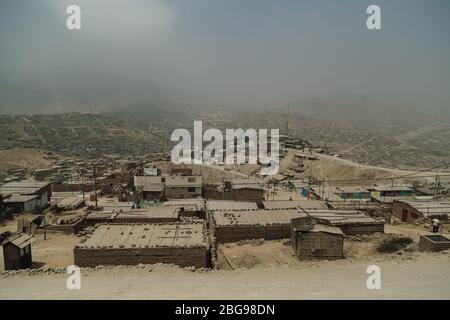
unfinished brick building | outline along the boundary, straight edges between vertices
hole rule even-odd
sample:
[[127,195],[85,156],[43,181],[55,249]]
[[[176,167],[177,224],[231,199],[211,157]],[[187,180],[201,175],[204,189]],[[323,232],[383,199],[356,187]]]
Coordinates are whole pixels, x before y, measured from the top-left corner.
[[183,266],[206,267],[210,266],[210,254],[208,237],[203,223],[187,224],[172,223],[174,224],[105,224],[97,225],[92,233],[81,240],[79,245],[74,248],[74,254],[75,264],[81,267],[94,267],[100,265],[128,265],[166,263]]
[[332,226],[340,228],[344,234],[348,235],[363,234],[372,234],[376,232],[384,232],[384,223],[369,217],[358,211],[342,210],[319,210],[271,209],[273,210],[261,209],[263,210],[219,211],[215,211],[210,214],[213,229],[217,241],[222,243],[227,242],[235,242],[241,240],[263,238],[268,240],[275,239],[290,238],[290,219],[311,216],[327,222]]

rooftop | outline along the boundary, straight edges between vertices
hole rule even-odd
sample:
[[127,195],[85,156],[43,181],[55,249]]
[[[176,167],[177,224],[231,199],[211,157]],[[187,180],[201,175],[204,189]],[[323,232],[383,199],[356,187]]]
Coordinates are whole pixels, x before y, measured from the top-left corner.
[[225,210],[229,211],[246,210],[257,210],[258,206],[256,202],[239,201],[225,200],[208,200],[206,203],[206,209],[209,211],[216,211]]
[[52,183],[48,182],[43,182],[27,180],[23,180],[25,181],[15,181],[9,182],[5,184],[0,187],[0,193],[5,194],[3,195],[12,194],[33,194],[38,192],[43,188],[48,186]]
[[175,199],[166,201],[161,204],[164,206],[174,206],[178,208],[191,208],[195,207],[198,211],[202,211],[205,210],[205,200],[202,198],[196,198],[192,199]]
[[366,188],[355,186],[336,186],[334,192],[337,193],[369,193],[369,189],[368,191]]
[[450,201],[439,201],[419,200],[402,200],[404,201],[399,201],[407,204],[411,206],[425,216],[440,215],[446,215],[444,214],[450,215]]
[[95,211],[91,213],[86,217],[89,219],[145,219],[149,219],[153,218],[157,219],[164,218],[172,218],[176,219],[179,215],[179,208],[175,207],[165,206],[157,205],[159,206],[151,206],[140,209],[124,209],[112,212],[110,211]]
[[287,200],[272,200],[270,201],[262,201],[262,203],[265,209],[296,209],[300,208],[309,209],[327,209],[325,202],[317,200],[295,200],[291,201]]
[[308,210],[294,210],[290,209],[270,210],[266,210],[247,211],[227,211],[213,212],[213,216],[215,220],[216,225],[222,226],[225,225],[263,225],[290,224],[290,219],[305,217],[309,216],[326,220],[335,226],[339,226],[345,224],[350,224],[369,223],[378,224],[378,221],[365,215],[359,211],[353,210],[332,210],[328,209]]
[[407,200],[413,198],[410,196],[385,196],[371,195],[372,198],[381,203],[391,203],[395,201],[402,201]]
[[204,234],[203,224],[198,223],[196,224],[104,224],[98,225],[92,233],[88,236],[84,242],[80,242],[79,247],[87,249],[102,248],[118,249],[141,248],[172,247],[207,247],[207,240]]
[[26,247],[27,246],[32,243],[32,236],[29,235],[25,233],[16,233],[18,234],[13,234],[8,237],[4,242],[3,240],[3,245],[9,243],[10,243],[17,247],[22,248]]
[[376,185],[367,188],[368,190],[381,191],[412,191],[412,188],[402,185],[397,185],[391,186],[393,185]]
[[12,195],[3,199],[4,202],[7,203],[19,203],[31,201],[39,197],[36,195],[24,195],[12,194]]

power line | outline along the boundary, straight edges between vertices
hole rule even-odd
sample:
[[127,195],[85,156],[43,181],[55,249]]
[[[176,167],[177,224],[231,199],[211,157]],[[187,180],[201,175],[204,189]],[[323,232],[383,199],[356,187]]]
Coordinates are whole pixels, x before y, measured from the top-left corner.
[[[341,182],[345,182],[368,181],[374,181],[393,180],[402,179],[410,177],[412,178],[416,175],[421,173],[448,166],[450,164],[446,163],[441,165],[426,169],[418,171],[404,175],[392,177],[369,178],[344,179],[324,180],[323,179],[323,183]],[[436,178],[434,177],[437,175],[425,175],[427,176],[422,175],[414,178]],[[305,180],[303,179],[290,179],[290,181],[297,181],[302,182]],[[440,177],[450,177],[450,174],[441,174]]]

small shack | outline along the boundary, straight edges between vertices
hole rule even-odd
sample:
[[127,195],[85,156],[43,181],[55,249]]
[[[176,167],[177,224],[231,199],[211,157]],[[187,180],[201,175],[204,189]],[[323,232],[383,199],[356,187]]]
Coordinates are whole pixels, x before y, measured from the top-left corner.
[[0,237],[0,243],[3,248],[4,270],[13,270],[31,268],[32,264],[31,243],[32,236],[22,233],[17,233],[13,234],[9,233],[3,233]]
[[322,259],[333,260],[344,258],[343,251],[344,235],[341,229],[332,226],[326,221],[311,217],[303,217],[301,218],[295,218],[291,220],[291,246],[299,260]]

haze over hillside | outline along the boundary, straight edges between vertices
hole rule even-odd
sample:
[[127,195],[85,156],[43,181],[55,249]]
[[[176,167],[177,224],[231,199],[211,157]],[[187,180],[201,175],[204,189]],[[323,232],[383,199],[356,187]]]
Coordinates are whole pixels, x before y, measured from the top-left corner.
[[[2,72],[3,76],[0,77],[0,113],[7,114],[37,114],[90,111],[89,112],[109,111],[135,102],[148,100],[157,101],[168,95],[165,91],[145,81],[128,78],[124,76],[103,72],[85,67],[73,67],[69,68],[56,68],[41,70],[31,69],[9,72]],[[5,77],[8,74],[13,74],[12,78]]]
[[[416,109],[425,114],[450,114],[450,62],[450,47],[448,39],[450,2],[440,1],[435,5],[416,0],[378,1],[383,10],[383,30],[371,32],[366,26],[367,1],[267,1],[189,1],[130,0],[125,7],[120,0],[77,0],[82,10],[82,30],[70,31],[66,26],[68,0],[43,0],[39,1],[4,1],[0,3],[0,112],[31,113],[80,111],[107,111],[138,103],[160,104],[161,97],[171,105],[177,102],[187,105],[201,105],[207,109],[218,107],[225,109],[254,110],[270,109],[301,101],[345,95],[365,97],[361,104],[351,102],[366,113],[383,105],[403,107],[407,112],[395,109],[399,118],[409,114],[409,110]],[[342,101],[330,99],[331,105],[346,107]],[[314,111],[320,103],[311,100],[309,109]],[[348,115],[348,111],[338,112],[340,117]],[[395,113],[390,109],[384,109],[381,113]],[[333,116],[328,111],[323,116]]]
[[[206,98],[189,96],[183,93],[158,87],[142,79],[131,78],[86,67],[68,67],[64,68],[11,70],[3,72],[0,78],[0,114],[46,114],[72,112],[108,112],[131,120],[140,119],[156,121],[173,120],[194,112],[213,112],[220,109],[225,110],[243,111],[249,107],[241,105],[221,104]],[[328,96],[300,99],[280,107],[275,105],[250,108],[255,111],[274,110],[278,109],[322,120],[351,122],[371,124],[400,123],[411,123],[435,121],[450,121],[450,108],[428,108],[421,106],[409,106],[388,105],[378,100],[366,96],[346,94],[337,94]]]

